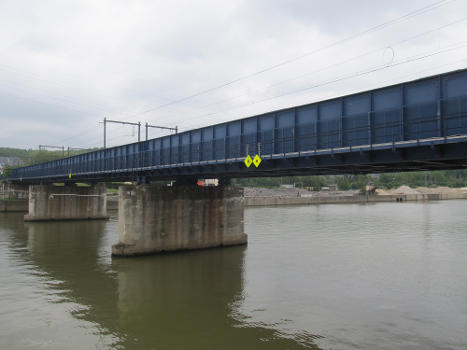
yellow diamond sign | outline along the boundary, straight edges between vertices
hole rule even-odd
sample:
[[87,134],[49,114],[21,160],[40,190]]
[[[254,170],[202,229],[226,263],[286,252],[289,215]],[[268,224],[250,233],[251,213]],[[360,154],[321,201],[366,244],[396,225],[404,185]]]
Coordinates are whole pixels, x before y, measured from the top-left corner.
[[257,167],[259,166],[262,160],[261,159],[259,156],[260,155],[256,155],[253,160],[254,165]]
[[246,167],[250,167],[253,162],[252,158],[251,158],[249,154],[244,161],[244,162],[246,166]]

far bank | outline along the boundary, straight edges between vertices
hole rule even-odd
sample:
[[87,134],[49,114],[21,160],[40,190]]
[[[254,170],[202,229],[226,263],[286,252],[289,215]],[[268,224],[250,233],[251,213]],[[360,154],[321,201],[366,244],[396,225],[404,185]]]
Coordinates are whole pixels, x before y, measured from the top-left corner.
[[245,206],[293,205],[322,204],[352,203],[383,202],[425,201],[430,200],[467,199],[467,188],[459,188],[439,187],[435,188],[421,187],[413,189],[407,186],[403,186],[392,190],[377,190],[371,194],[361,194],[359,190],[339,191],[308,191],[303,189],[293,188],[245,188]]
[[[407,186],[402,186],[397,189],[389,190],[382,190],[378,189],[372,194],[361,194],[359,190],[339,191],[308,191],[304,189],[292,188],[273,188],[245,187],[245,206],[268,206],[291,205],[305,205],[349,203],[388,202],[422,201],[458,199],[467,199],[467,188],[457,188],[441,187],[433,188],[421,187],[413,189]],[[0,199],[0,212],[28,212],[28,199]],[[107,194],[107,210],[114,211],[118,210],[118,195],[114,194]]]

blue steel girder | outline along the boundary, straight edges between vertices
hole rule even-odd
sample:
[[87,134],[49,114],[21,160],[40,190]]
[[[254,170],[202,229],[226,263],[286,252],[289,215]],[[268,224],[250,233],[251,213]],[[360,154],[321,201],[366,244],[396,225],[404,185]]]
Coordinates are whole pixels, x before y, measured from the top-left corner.
[[[234,177],[356,173],[462,168],[466,166],[467,116],[466,112],[467,90],[467,69],[456,71],[346,96],[277,111],[140,142],[91,152],[50,162],[15,169],[10,180],[27,182],[98,181],[119,181],[143,178],[152,179],[174,179],[184,177]],[[259,153],[263,160],[259,167],[246,168],[242,163],[248,153],[252,156]]]

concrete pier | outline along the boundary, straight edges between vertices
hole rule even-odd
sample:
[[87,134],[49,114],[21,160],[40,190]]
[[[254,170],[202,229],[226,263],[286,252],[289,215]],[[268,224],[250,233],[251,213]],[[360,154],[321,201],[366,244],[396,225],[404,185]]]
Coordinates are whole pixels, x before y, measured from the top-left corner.
[[7,200],[0,199],[0,212],[27,212],[28,210],[28,200],[25,199]]
[[190,185],[186,185],[170,187],[150,185],[129,185],[119,187],[119,243],[112,246],[112,255],[117,256],[127,256],[179,250],[198,249],[213,247],[246,244],[247,236],[244,232],[243,210],[244,212],[243,189],[234,187],[201,187]]
[[11,199],[27,199],[28,197],[28,185],[18,184],[5,181],[4,182],[0,182],[0,199],[6,200]]
[[106,200],[106,188],[104,184],[95,184],[88,186],[78,186],[71,184],[65,186],[43,185],[30,185],[29,190],[29,212],[24,217],[24,221],[42,221],[65,220],[100,219],[107,219]]
[[28,192],[29,188],[27,185],[17,184],[5,181],[1,181],[0,184],[0,212],[28,212]]

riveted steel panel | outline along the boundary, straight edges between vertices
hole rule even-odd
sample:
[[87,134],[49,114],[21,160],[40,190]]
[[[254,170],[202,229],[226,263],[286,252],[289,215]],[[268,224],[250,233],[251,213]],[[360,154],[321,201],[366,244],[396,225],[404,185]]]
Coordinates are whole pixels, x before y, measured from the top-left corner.
[[325,102],[319,104],[319,111],[318,134],[318,148],[334,148],[340,146],[340,138],[341,132],[340,127],[342,115],[342,105],[340,100],[334,100]]
[[313,150],[317,148],[317,138],[318,116],[318,104],[314,104],[312,105],[303,106],[297,108],[297,137],[298,151],[306,151]]

